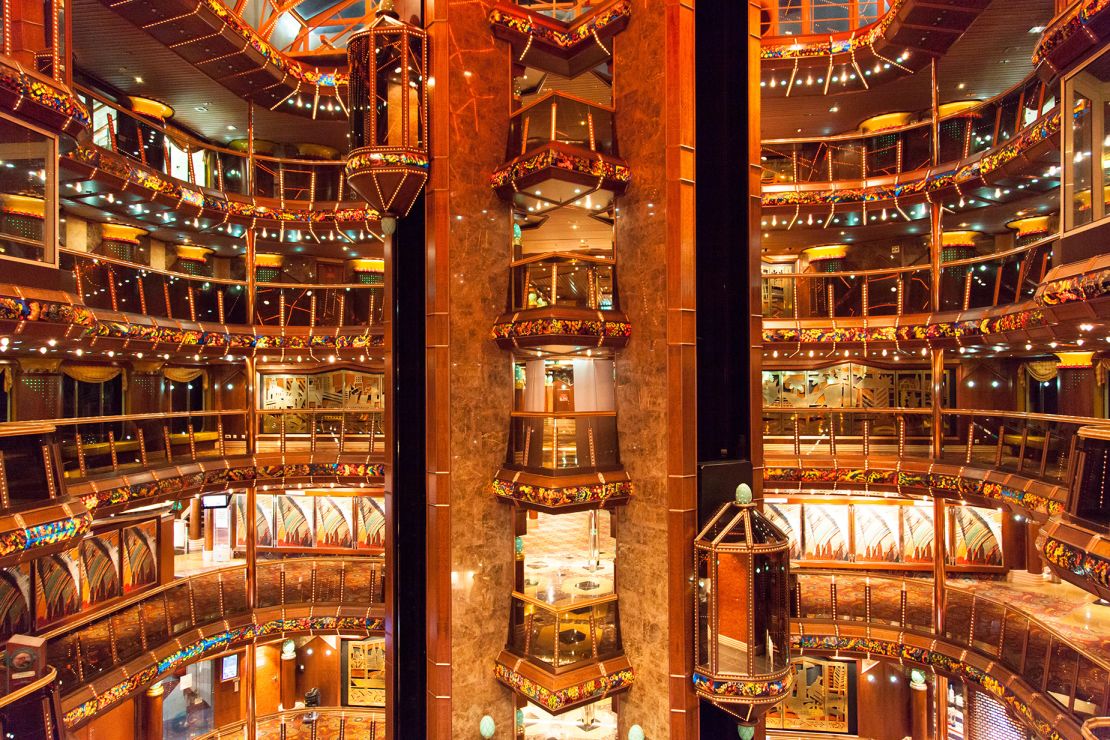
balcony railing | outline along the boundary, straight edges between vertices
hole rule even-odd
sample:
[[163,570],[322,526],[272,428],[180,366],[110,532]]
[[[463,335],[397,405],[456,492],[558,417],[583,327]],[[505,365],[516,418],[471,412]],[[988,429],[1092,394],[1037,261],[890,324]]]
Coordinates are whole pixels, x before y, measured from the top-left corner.
[[[888,177],[924,170],[932,165],[932,138],[929,115],[926,111],[917,122],[869,133],[853,132],[830,136],[767,140],[763,142],[762,151],[765,184],[801,184]],[[950,163],[978,155],[1008,142],[1043,115],[1057,107],[1053,89],[1034,77],[992,100],[941,118],[938,123],[939,145],[937,162]]]
[[552,142],[557,142],[615,157],[619,157],[613,120],[614,114],[610,108],[559,92],[552,92],[514,112],[510,120],[510,130],[506,160],[510,160]]
[[943,611],[944,632],[938,632],[934,623],[934,594],[932,581],[846,574],[816,574],[798,573],[793,602],[796,617],[806,632],[814,632],[806,623],[825,622],[884,624],[900,630],[937,639],[976,651],[1022,677],[1036,691],[1045,692],[1063,709],[1081,717],[1106,715],[1110,699],[1110,665],[1101,658],[1076,647],[1076,642],[1004,601],[978,594],[949,583]]
[[512,309],[516,311],[553,306],[559,306],[595,310],[612,310],[618,308],[613,260],[575,255],[546,254],[521,260],[513,264]]
[[[57,420],[55,437],[60,448],[63,470],[66,479],[75,480],[107,473],[126,473],[179,464],[247,454],[248,412],[240,411],[206,411],[124,415]],[[288,409],[258,411],[256,450],[259,454],[291,452],[366,455],[381,454],[384,450],[383,411],[371,409]]]
[[1077,431],[1083,426],[1107,424],[1106,420],[1080,417],[1019,412],[967,410],[946,410],[942,412],[942,432],[940,450],[934,449],[932,410],[919,408],[765,408],[763,412],[764,449],[769,457],[858,456],[888,458],[919,458],[1011,472],[1061,485],[1070,484],[1075,468]]
[[622,655],[617,596],[615,594],[591,599],[570,599],[556,604],[552,604],[517,593],[513,593],[507,650],[554,674],[575,669],[586,663],[609,660]]
[[[763,274],[763,316],[768,319],[855,318],[869,316],[892,316],[931,313],[930,300],[934,278],[930,267],[926,265],[877,270]],[[1051,254],[1057,239],[1052,237],[1002,252],[943,263],[939,274],[941,311],[961,311],[1009,305],[1031,299],[1052,265]]]
[[246,721],[233,723],[200,736],[195,740],[250,740],[257,737],[280,738],[287,740],[314,740],[318,738],[357,738],[361,740],[386,740],[386,725],[384,712],[380,710],[324,707],[315,707],[311,709],[289,710],[257,717],[253,733]]
[[[182,637],[192,630],[249,617],[247,567],[235,566],[181,579],[117,603],[110,613],[91,614],[45,634],[49,663],[57,669],[59,692],[65,694],[130,661]],[[384,563],[377,558],[333,558],[319,559],[289,559],[257,563],[257,609],[305,606],[330,615],[342,611],[363,615],[384,603]]]
[[616,412],[562,413],[513,412],[506,465],[511,468],[547,474],[565,474],[617,469],[620,465],[618,445]]
[[302,204],[361,200],[346,184],[344,161],[284,157],[258,152],[262,145],[257,145],[253,158],[248,157],[246,152],[217,146],[193,137],[182,130],[165,126],[150,118],[142,117],[86,89],[81,89],[82,97],[94,113],[93,143],[183,182],[229,194],[270,199],[282,207],[291,202]]
[[380,326],[383,320],[384,286],[363,284],[307,284],[257,283],[255,290],[255,309],[253,321],[247,321],[247,283],[242,280],[193,276],[144,266],[103,256],[61,249],[60,268],[74,272],[77,293],[87,307],[193,322],[282,327],[361,327]]

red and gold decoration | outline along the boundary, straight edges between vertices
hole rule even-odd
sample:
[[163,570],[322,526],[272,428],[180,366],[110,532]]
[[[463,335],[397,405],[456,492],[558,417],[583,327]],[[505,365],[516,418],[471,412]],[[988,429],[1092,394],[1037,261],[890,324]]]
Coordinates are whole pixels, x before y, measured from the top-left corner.
[[350,91],[351,109],[349,117],[351,148],[346,164],[347,181],[364,199],[382,213],[403,216],[408,213],[428,178],[427,101],[426,71],[427,67],[427,37],[424,31],[398,20],[390,2],[382,2],[375,22],[366,30],[352,36],[348,44],[348,57],[351,73]]
[[255,256],[255,273],[257,282],[268,283],[277,282],[280,278],[284,262],[284,255],[273,253],[257,253]]
[[552,71],[566,77],[573,77],[611,59],[612,38],[627,26],[631,15],[631,3],[627,0],[614,0],[598,10],[593,10],[572,20],[568,23],[544,13],[535,11],[516,3],[501,1],[490,13],[489,19],[494,35],[512,45],[514,59],[521,63]]
[[695,605],[696,655],[693,683],[698,695],[737,717],[744,725],[755,725],[763,714],[790,691],[795,677],[790,661],[789,626],[789,538],[755,507],[750,487],[739,484],[735,501],[722,505],[694,540],[697,586]]
[[101,225],[101,251],[108,256],[123,260],[132,260],[137,250],[140,246],[140,238],[148,232],[143,229],[122,224],[106,223]]
[[356,282],[360,284],[369,285],[384,285],[384,260],[380,259],[351,259],[349,263]]
[[212,254],[213,250],[209,248],[193,245],[182,244],[174,246],[177,257],[177,269],[188,274],[201,276],[208,274],[208,257]]

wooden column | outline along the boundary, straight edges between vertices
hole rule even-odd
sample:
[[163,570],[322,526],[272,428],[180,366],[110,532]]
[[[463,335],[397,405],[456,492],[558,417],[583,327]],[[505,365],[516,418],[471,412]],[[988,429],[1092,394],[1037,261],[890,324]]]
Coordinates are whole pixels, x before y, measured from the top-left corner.
[[946,574],[945,561],[947,550],[947,521],[945,500],[937,495],[934,499],[934,541],[933,564],[934,592],[934,626],[937,634],[943,634],[944,628],[944,618],[946,602]]
[[1094,352],[1061,352],[1056,354],[1059,359],[1057,364],[1058,380],[1058,412],[1063,415],[1086,417],[1096,416],[1096,400],[1098,396],[1096,375],[1092,362]]
[[912,740],[929,740],[932,736],[930,732],[931,719],[930,715],[929,686],[925,683],[910,682],[911,697],[911,716]]
[[139,716],[139,740],[162,740],[163,734],[163,709],[164,687],[160,681],[146,690],[143,694],[136,698]]

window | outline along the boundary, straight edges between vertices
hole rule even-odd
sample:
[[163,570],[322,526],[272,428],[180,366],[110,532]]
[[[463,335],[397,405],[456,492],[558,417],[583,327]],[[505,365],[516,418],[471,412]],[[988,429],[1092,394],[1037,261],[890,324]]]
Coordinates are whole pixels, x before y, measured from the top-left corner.
[[0,256],[53,264],[55,260],[54,247],[57,221],[56,196],[56,142],[53,137],[0,116],[0,229]]
[[1065,229],[1074,229],[1099,220],[1110,214],[1110,205],[1106,198],[1110,184],[1110,161],[1106,157],[1110,147],[1110,53],[1097,57],[1065,82],[1067,110],[1071,112],[1071,126],[1063,125],[1064,135],[1062,168],[1064,177],[1064,203],[1066,212]]
[[123,413],[122,375],[102,383],[92,383],[79,381],[67,376],[63,377],[63,418],[72,418],[119,415]]

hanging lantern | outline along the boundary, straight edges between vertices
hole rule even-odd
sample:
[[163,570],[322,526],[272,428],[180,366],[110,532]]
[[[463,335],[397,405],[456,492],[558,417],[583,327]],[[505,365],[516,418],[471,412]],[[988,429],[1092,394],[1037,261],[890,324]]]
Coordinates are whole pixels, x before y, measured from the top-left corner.
[[697,588],[695,611],[697,642],[696,666],[693,677],[696,693],[738,718],[742,722],[752,726],[773,705],[782,700],[790,690],[794,680],[789,653],[789,539],[753,505],[751,489],[743,483],[737,488],[736,501],[722,506],[694,541]]
[[393,9],[392,0],[383,0],[374,22],[368,29],[352,36],[347,44],[350,70],[350,150],[346,163],[347,181],[362,198],[383,214],[407,215],[428,176],[427,107],[427,39],[424,31],[400,21]]

